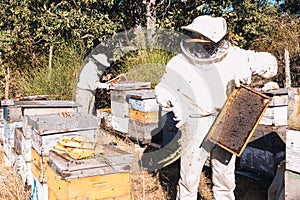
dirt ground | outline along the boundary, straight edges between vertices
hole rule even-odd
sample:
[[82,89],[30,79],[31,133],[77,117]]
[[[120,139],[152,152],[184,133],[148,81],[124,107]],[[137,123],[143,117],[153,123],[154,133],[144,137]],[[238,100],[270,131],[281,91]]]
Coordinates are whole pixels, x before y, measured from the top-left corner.
[[[150,173],[145,171],[141,171],[137,169],[132,170],[132,193],[135,200],[146,200],[150,199],[165,200],[175,200],[176,196],[177,188],[177,184],[179,177],[179,160],[166,167]],[[236,187],[235,192],[236,200],[267,200],[267,191],[270,184],[271,184],[272,178],[266,177],[254,176],[254,178],[250,178],[243,175],[239,175],[237,172],[236,177]],[[198,200],[213,200],[211,177],[211,171],[209,167],[205,166],[201,175],[199,187]],[[122,149],[132,153],[137,154],[137,151],[142,151],[137,149],[133,142],[127,139],[116,137],[108,133],[104,133],[109,142],[110,141],[116,142],[117,146]]]
[[[137,165],[133,165],[131,170],[132,188],[132,199],[137,200],[147,200],[151,199],[162,200],[173,200],[176,198],[177,184],[179,177],[179,161],[177,161],[168,166],[150,173],[146,171],[141,170]],[[17,176],[12,169],[4,166],[3,151],[0,151],[0,200],[11,199],[22,200],[29,199],[30,192],[25,190]],[[267,190],[272,180],[261,179],[263,180],[255,180],[236,174],[236,180],[237,186],[235,192],[236,200],[263,200],[267,199]],[[113,142],[118,147],[128,152],[134,153],[137,157],[142,152],[143,148],[140,148],[131,141],[105,132],[105,138],[101,138],[101,142]],[[213,198],[211,189],[212,185],[210,180],[211,176],[210,168],[206,166],[203,171],[199,187],[199,200],[212,200]]]

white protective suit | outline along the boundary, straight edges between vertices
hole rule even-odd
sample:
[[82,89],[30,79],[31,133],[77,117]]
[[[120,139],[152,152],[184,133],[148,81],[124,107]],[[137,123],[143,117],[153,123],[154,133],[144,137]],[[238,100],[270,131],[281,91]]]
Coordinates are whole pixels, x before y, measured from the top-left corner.
[[82,105],[83,106],[78,108],[78,112],[87,113],[91,114],[96,115],[95,106],[95,97],[96,89],[99,88],[104,88],[108,89],[109,85],[105,83],[101,83],[99,79],[102,75],[105,68],[102,69],[98,66],[91,60],[84,66],[80,74],[79,81],[77,84],[76,95],[76,102]]
[[237,47],[232,47],[229,42],[225,42],[223,46],[213,55],[209,57],[200,55],[192,51],[189,45],[194,45],[193,43],[187,44],[182,39],[181,46],[182,52],[171,59],[167,65],[163,76],[160,82],[155,88],[157,101],[162,107],[171,108],[175,116],[174,120],[178,121],[177,125],[182,131],[181,161],[179,187],[177,194],[177,199],[186,200],[196,200],[200,177],[203,166],[210,152],[214,198],[217,200],[230,200],[234,199],[235,179],[234,173],[235,169],[235,157],[217,146],[203,142],[216,116],[225,102],[227,97],[231,92],[235,86],[235,82],[240,81],[246,84],[251,83],[251,74],[258,74],[265,78],[273,77],[277,72],[277,63],[275,57],[268,53],[241,49]]

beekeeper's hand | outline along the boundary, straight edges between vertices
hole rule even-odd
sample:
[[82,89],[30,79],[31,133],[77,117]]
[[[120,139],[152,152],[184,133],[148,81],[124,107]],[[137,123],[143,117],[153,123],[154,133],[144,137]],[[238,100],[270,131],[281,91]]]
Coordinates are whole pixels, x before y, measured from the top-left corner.
[[264,91],[276,90],[279,89],[279,85],[275,82],[269,82],[265,84],[264,85],[262,88],[263,92]]
[[100,89],[109,89],[110,88],[110,84],[98,82],[97,84],[97,88]]
[[240,87],[240,84],[245,84],[247,85],[251,83],[251,81],[252,71],[248,68],[244,66],[239,66],[241,67],[236,68],[236,72],[234,74],[234,78],[236,87]]
[[167,89],[163,87],[158,86],[156,87],[155,88],[155,94],[157,102],[160,106],[167,109],[172,110],[173,104],[174,103],[171,103],[176,101],[176,97]]
[[268,78],[272,77],[276,75],[278,70],[277,60],[276,59],[272,54],[265,52],[259,52],[255,54],[253,61],[251,64],[251,69],[253,73],[261,76],[264,78]]
[[178,128],[179,128],[183,125],[184,121],[182,119],[182,110],[181,105],[178,101],[174,101],[176,102],[173,102],[173,110],[172,110],[174,114],[174,116],[173,120],[177,122],[175,126]]

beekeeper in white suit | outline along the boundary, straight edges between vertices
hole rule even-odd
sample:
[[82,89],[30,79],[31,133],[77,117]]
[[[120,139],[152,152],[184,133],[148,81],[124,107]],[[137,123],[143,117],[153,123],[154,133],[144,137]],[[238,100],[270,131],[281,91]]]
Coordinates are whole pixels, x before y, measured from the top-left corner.
[[95,97],[96,89],[109,89],[110,85],[109,84],[100,82],[100,79],[105,69],[110,66],[110,64],[106,55],[99,53],[101,54],[92,55],[88,62],[83,68],[80,74],[79,81],[77,84],[76,93],[76,102],[82,105],[83,106],[78,108],[78,112],[87,113],[94,115],[96,115],[95,104]]
[[237,47],[233,47],[226,39],[227,33],[227,25],[225,19],[220,17],[200,16],[193,20],[191,24],[182,28],[188,33],[181,41],[181,48],[182,52],[171,59],[167,65],[163,76],[160,82],[155,88],[157,101],[162,107],[173,111],[175,116],[174,120],[178,121],[176,126],[182,129],[180,178],[177,199],[186,200],[196,200],[200,177],[203,166],[210,152],[212,173],[213,193],[215,200],[230,200],[234,199],[235,179],[234,173],[235,169],[235,156],[215,145],[203,142],[216,116],[221,109],[227,97],[235,87],[239,87],[241,83],[244,84],[251,84],[251,75],[256,74],[265,78],[269,78],[277,74],[277,62],[274,56],[265,52],[256,52],[249,50],[244,50]]

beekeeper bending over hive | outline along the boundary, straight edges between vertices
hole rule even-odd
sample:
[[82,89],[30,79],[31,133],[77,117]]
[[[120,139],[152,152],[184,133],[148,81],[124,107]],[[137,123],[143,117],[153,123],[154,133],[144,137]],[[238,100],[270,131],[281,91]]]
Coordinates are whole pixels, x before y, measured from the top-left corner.
[[227,25],[225,19],[220,17],[203,16],[199,16],[190,24],[182,28],[187,32],[181,43],[181,48],[182,52],[171,59],[167,65],[163,76],[160,82],[155,88],[156,92],[157,102],[163,107],[173,111],[177,122],[176,126],[182,130],[180,178],[177,199],[186,200],[196,200],[201,171],[208,156],[210,154],[212,172],[213,192],[215,200],[221,200],[234,199],[235,179],[234,173],[235,169],[235,156],[215,145],[209,144],[203,141],[209,130],[216,116],[221,109],[227,98],[234,88],[240,86],[240,83],[245,84],[251,84],[251,75],[256,74],[265,78],[269,78],[277,74],[277,61],[270,53],[247,50],[232,46],[227,39]]
[[96,89],[109,89],[109,84],[100,82],[100,79],[105,69],[110,66],[107,56],[103,54],[99,54],[95,55],[92,55],[92,56],[88,62],[83,68],[80,74],[79,81],[77,84],[76,93],[76,102],[82,105],[83,106],[78,108],[78,112],[88,113],[91,114],[96,115],[95,104],[95,97]]

